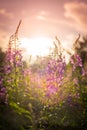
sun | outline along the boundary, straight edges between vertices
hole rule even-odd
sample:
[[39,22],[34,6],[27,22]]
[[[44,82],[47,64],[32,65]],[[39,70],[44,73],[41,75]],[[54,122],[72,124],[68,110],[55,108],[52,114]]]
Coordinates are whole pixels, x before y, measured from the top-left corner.
[[26,54],[30,55],[34,57],[39,56],[44,56],[49,54],[49,48],[53,46],[53,42],[51,38],[47,37],[34,37],[30,38],[24,37],[25,38],[21,38],[21,45],[25,50]]

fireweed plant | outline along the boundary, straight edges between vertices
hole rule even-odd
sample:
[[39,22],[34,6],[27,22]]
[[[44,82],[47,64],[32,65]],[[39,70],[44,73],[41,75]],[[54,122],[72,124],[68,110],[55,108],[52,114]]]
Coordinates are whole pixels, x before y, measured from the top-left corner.
[[[55,45],[54,50],[54,54],[53,52],[51,56],[50,56],[46,70],[46,82],[47,86],[46,87],[47,91],[46,92],[46,96],[48,97],[48,101],[55,104],[57,100],[58,103],[60,92],[61,94],[61,86],[63,86],[64,82],[65,73],[66,67],[65,57],[64,57],[62,52],[63,52],[62,46],[58,39],[57,38],[56,36],[56,42],[53,44]],[[62,98],[62,93],[61,95],[61,100]],[[50,99],[54,101],[51,102]]]
[[75,97],[79,102],[80,100],[81,105],[83,109],[82,115],[83,117],[82,122],[84,127],[85,121],[87,124],[87,119],[86,121],[87,115],[87,71],[83,64],[82,60],[80,56],[81,55],[76,54],[72,56],[71,55],[70,61],[72,68],[72,81],[73,81],[75,88],[76,86],[75,91]]
[[[17,94],[19,88],[23,79],[22,80],[23,76],[23,69],[22,71],[23,67],[23,64],[22,59],[21,50],[18,50],[17,48],[17,50],[9,48],[8,49],[6,53],[6,55],[5,64],[6,64],[4,68],[5,70],[5,80],[4,85],[8,87],[6,87],[10,93],[12,90],[14,94]],[[12,92],[10,95],[11,96],[12,95],[13,96]]]
[[24,91],[23,80],[24,75],[23,64],[22,49],[21,50],[19,46],[20,44],[18,37],[18,31],[20,23],[19,24],[16,31],[14,35],[11,36],[9,42],[8,47],[6,52],[5,61],[4,69],[5,73],[3,83],[7,91],[9,102],[10,100],[13,101],[15,100],[16,103],[20,103],[18,102],[18,98],[22,95],[19,95]]

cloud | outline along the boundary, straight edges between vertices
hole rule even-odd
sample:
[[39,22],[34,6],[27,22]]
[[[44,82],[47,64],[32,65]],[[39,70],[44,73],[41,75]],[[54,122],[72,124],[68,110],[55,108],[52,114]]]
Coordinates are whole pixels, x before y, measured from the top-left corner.
[[0,9],[0,15],[5,17],[11,19],[13,18],[13,14],[9,12],[6,11],[6,9]]
[[[10,29],[11,24],[10,24],[12,17],[13,19],[13,14],[9,12],[5,9],[4,8],[0,8],[0,47],[3,47],[1,48],[6,49],[6,45],[8,44],[9,36],[8,30]],[[8,27],[8,25],[9,25],[9,26]]]
[[46,18],[44,16],[40,15],[39,15],[35,17],[39,20],[46,20]]
[[48,15],[49,15],[48,12],[41,10],[43,11],[39,11],[36,15],[36,19],[41,20],[46,20]]
[[65,9],[65,13],[64,14],[66,18],[71,18],[73,21],[74,19],[74,21],[79,28],[81,27],[81,29],[84,29],[84,31],[87,26],[87,3],[81,2],[67,2],[69,3],[65,3],[64,7]]

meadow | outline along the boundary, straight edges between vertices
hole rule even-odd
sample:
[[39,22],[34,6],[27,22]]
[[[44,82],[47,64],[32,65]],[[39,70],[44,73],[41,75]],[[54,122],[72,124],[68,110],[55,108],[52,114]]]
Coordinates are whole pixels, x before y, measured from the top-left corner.
[[[19,40],[16,32],[15,34],[10,37],[9,43],[6,52],[3,52],[1,48],[0,51],[0,130],[87,130],[87,52],[83,48],[87,46],[87,42],[83,42],[79,40],[79,36],[73,45],[74,49],[74,54],[66,50],[70,57],[68,63],[66,63],[65,57],[63,52],[65,51],[57,37],[56,38],[56,42],[54,43],[54,47],[52,51],[48,56],[42,57],[38,57],[35,63],[31,64],[26,62],[23,58],[23,52],[19,44]],[[80,48],[78,48],[78,43],[80,46]]]

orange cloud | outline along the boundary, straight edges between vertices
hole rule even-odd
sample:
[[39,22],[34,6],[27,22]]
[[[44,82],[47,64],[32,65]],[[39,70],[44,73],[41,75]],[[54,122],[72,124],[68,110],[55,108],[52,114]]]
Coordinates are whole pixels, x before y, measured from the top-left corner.
[[48,12],[41,10],[43,11],[40,11],[36,14],[36,16],[37,14],[36,19],[41,20],[46,20],[48,15],[49,15]]
[[70,3],[66,3],[64,6],[65,10],[64,16],[65,15],[66,18],[72,18],[70,19],[74,20],[75,23],[78,28],[79,26],[79,30],[81,26],[81,31],[83,29],[84,30],[87,26],[87,4],[83,2],[68,2]]
[[1,15],[8,18],[12,19],[13,18],[13,14],[9,12],[8,12],[4,9],[0,9],[0,15]]

